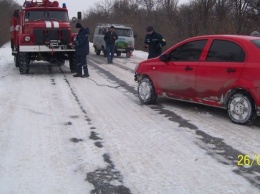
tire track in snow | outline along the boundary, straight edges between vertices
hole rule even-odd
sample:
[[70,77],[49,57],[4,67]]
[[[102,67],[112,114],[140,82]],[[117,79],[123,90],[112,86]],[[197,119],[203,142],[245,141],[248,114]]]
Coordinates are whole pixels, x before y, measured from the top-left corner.
[[[91,194],[99,194],[103,193],[110,194],[131,194],[131,192],[128,188],[123,185],[123,177],[119,171],[117,170],[108,153],[107,153],[103,155],[103,160],[107,163],[107,167],[105,168],[99,168],[93,172],[89,172],[87,173],[85,181],[87,181],[92,184],[93,184],[95,189],[91,191]],[[62,70],[63,69],[59,68],[62,73],[63,73],[64,79],[68,86],[70,90],[72,95],[74,96],[75,100],[84,116],[85,120],[85,122],[86,120],[90,126],[91,124],[91,119],[88,115],[79,98],[74,90],[71,85],[65,74]],[[95,132],[96,128],[97,127],[90,127],[91,131],[89,138],[95,141],[95,146],[99,148],[103,147],[101,142],[98,140],[102,140],[103,139],[97,135],[99,134]],[[72,143],[77,143],[84,140],[76,138],[75,138],[71,138]],[[114,184],[116,181],[117,185]]]

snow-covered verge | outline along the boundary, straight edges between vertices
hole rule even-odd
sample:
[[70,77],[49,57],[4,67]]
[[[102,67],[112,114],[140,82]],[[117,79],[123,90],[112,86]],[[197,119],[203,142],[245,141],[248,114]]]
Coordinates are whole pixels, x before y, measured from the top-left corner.
[[[210,193],[214,194],[225,193],[230,194],[259,193],[259,190],[244,177],[235,172],[240,169],[217,153],[225,151],[218,144],[231,146],[230,151],[238,150],[246,154],[260,154],[259,145],[260,130],[254,126],[249,127],[234,125],[219,112],[215,112],[206,108],[169,101],[161,101],[159,105],[151,106],[142,106],[135,94],[136,84],[133,79],[133,69],[138,62],[147,58],[147,53],[135,50],[131,59],[115,58],[115,65],[107,65],[103,56],[95,56],[92,49],[89,59],[90,79],[74,78],[66,66],[60,68],[43,63],[32,64],[30,75],[20,75],[18,69],[14,66],[8,43],[0,51],[0,100],[0,194],[83,194],[88,193],[123,194],[169,194]],[[217,141],[203,142],[205,136],[211,140]],[[184,118],[185,122],[179,123],[178,117]],[[217,148],[215,153],[209,148]]]

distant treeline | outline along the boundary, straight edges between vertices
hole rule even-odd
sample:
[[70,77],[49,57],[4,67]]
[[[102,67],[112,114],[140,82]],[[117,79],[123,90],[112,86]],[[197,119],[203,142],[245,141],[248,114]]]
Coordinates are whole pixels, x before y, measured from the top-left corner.
[[91,36],[97,23],[111,23],[132,24],[133,26],[134,33],[138,35],[136,39],[136,49],[142,50],[145,33],[145,29],[147,25],[153,25],[155,29],[165,37],[168,47],[179,41],[189,37],[208,34],[249,34],[255,30],[260,30],[260,0],[190,0],[189,3],[179,5],[178,0],[101,0],[96,6],[96,7],[84,13],[84,17],[83,24],[91,29]]
[[[90,9],[86,8],[82,22],[84,26],[89,27],[91,32],[90,41],[92,41],[95,26],[99,23],[109,23],[128,24],[132,25],[135,34],[137,34],[136,43],[136,49],[142,50],[145,33],[145,28],[149,25],[153,25],[156,30],[164,36],[167,42],[167,47],[169,47],[173,44],[188,37],[207,34],[249,34],[253,31],[256,30],[260,31],[260,0],[190,0],[189,3],[179,5],[178,0],[100,0],[95,7]],[[9,40],[9,29],[10,18],[13,12],[18,6],[13,0],[0,0],[0,16],[1,21],[0,36],[0,46]]]

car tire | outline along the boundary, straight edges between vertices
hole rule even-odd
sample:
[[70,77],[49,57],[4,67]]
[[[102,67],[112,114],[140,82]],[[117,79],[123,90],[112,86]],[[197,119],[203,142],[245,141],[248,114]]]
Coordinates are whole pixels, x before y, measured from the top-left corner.
[[29,66],[30,62],[30,55],[28,53],[24,53],[20,52],[18,56],[19,57],[18,61],[19,59],[19,68],[20,74],[29,74],[30,64]]
[[155,91],[154,86],[151,80],[147,77],[145,77],[139,82],[138,89],[138,96],[141,102],[141,103],[146,104],[152,104],[156,102],[158,96],[157,95]]
[[60,59],[55,62],[55,64],[56,62],[59,67],[64,65],[65,63],[65,59]]
[[229,117],[231,120],[233,122],[237,124],[243,125],[247,125],[251,124],[256,117],[257,116],[255,106],[252,98],[247,95],[247,94],[239,92],[232,95],[229,99],[227,108]]

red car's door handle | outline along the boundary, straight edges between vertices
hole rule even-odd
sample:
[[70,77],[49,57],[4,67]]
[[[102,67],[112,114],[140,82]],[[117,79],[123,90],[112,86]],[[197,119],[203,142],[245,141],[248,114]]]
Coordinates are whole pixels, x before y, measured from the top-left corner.
[[186,66],[185,69],[186,71],[190,71],[194,69],[193,68],[189,66]]
[[236,69],[232,68],[228,68],[227,67],[226,72],[231,73],[236,72]]

